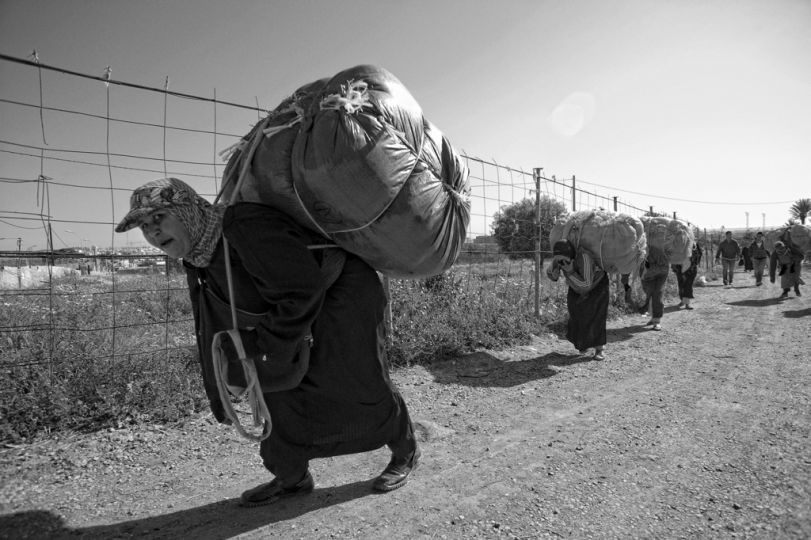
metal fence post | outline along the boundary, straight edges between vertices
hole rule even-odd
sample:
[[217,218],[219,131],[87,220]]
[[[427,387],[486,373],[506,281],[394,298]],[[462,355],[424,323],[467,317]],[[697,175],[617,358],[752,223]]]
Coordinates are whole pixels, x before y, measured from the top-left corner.
[[540,276],[542,264],[541,254],[542,238],[541,205],[540,188],[540,181],[542,168],[534,168],[533,173],[535,184],[536,218],[536,222],[537,232],[535,246],[535,261],[534,284],[534,313],[535,317],[540,317]]
[[704,234],[705,256],[704,258],[705,262],[705,270],[709,270],[711,267],[710,263],[710,259],[712,255],[712,247],[710,243],[708,243],[707,234],[707,230],[708,229],[704,228]]

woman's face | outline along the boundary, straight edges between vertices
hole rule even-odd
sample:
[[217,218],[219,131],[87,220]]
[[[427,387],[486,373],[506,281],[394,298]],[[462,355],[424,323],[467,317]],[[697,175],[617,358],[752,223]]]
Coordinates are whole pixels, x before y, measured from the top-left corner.
[[571,263],[572,259],[569,257],[565,255],[561,254],[556,254],[558,255],[554,255],[554,263],[559,266],[565,266]]
[[141,220],[140,228],[147,242],[151,245],[161,250],[172,258],[180,258],[185,256],[191,251],[192,245],[191,237],[185,226],[170,212],[164,210],[160,210],[150,214]]

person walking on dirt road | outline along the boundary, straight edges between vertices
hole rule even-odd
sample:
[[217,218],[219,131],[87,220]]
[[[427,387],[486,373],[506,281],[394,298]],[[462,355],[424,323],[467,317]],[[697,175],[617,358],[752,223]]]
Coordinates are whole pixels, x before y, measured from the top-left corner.
[[770,257],[770,252],[765,248],[763,233],[758,231],[754,240],[749,247],[750,252],[752,259],[754,275],[756,282],[756,286],[761,286],[767,263]]
[[639,312],[647,316],[649,307],[651,318],[645,326],[652,325],[653,330],[662,330],[661,321],[664,311],[663,296],[669,270],[668,258],[664,251],[654,246],[649,246],[647,257],[640,267],[641,286],[647,298]]
[[722,264],[723,280],[724,286],[732,287],[735,267],[741,256],[741,249],[739,244],[732,236],[731,230],[725,233],[725,239],[721,241],[716,252],[715,258],[716,264],[720,260]]
[[[230,373],[232,362],[246,387],[236,346],[236,337],[226,333],[232,325],[229,297],[235,301],[240,319],[238,333],[248,363],[253,362],[272,423],[266,423],[259,454],[274,479],[242,493],[242,506],[266,505],[281,498],[310,493],[315,485],[308,466],[311,459],[369,451],[388,445],[393,454],[390,463],[373,482],[372,489],[386,492],[403,486],[421,457],[406,404],[390,378],[384,338],[385,295],[378,274],[361,259],[338,248],[307,249],[314,243],[323,245],[324,239],[305,230],[285,214],[261,204],[212,205],[179,179],[165,178],[145,184],[132,193],[129,212],[115,229],[120,233],[139,226],[147,242],[174,258],[182,258],[191,297],[204,384],[214,416],[221,424],[237,420],[221,381],[237,386]],[[215,348],[219,359],[228,359],[228,373],[224,375],[213,359]],[[212,344],[213,335],[231,336],[219,349]]]
[[569,316],[567,327],[567,338],[583,355],[591,347],[595,348],[594,360],[604,360],[604,347],[607,341],[606,325],[609,299],[609,282],[607,273],[599,267],[585,250],[575,248],[571,242],[562,239],[553,245],[553,260],[547,271],[548,277],[553,281],[558,281],[561,272],[568,284],[567,305]]
[[777,241],[774,246],[774,251],[771,256],[770,261],[770,279],[771,283],[775,283],[776,279],[775,275],[778,270],[781,281],[780,285],[782,289],[782,293],[779,298],[784,299],[788,298],[788,293],[793,286],[796,296],[802,296],[799,287],[802,282],[800,275],[802,263],[805,254],[791,242],[787,244],[782,241]]
[[683,271],[681,264],[671,266],[676,276],[678,287],[680,302],[679,307],[683,307],[688,310],[692,310],[694,308],[689,304],[694,297],[693,292],[693,284],[697,274],[702,254],[702,250],[696,241],[693,246],[689,267]]

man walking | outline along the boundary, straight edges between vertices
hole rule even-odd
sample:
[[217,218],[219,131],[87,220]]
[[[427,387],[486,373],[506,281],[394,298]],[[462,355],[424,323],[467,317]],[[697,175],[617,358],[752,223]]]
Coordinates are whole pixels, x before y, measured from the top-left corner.
[[732,236],[731,230],[725,233],[725,239],[721,241],[718,247],[715,258],[716,263],[721,261],[723,270],[723,282],[725,287],[732,287],[734,271],[736,265],[741,256],[741,249],[739,244]]
[[752,243],[749,248],[753,263],[754,274],[756,281],[756,286],[761,286],[767,262],[769,261],[770,253],[765,246],[762,232],[758,232],[755,239]]

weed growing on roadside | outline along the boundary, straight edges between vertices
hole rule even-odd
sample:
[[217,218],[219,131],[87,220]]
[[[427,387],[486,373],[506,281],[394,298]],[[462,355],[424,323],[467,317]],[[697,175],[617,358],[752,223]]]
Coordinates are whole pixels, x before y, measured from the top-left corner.
[[[178,421],[207,407],[197,357],[190,303],[184,275],[122,277],[112,294],[111,281],[99,278],[55,280],[47,291],[4,296],[4,309],[0,310],[0,379],[0,441],[27,441],[38,434],[67,429],[90,430],[136,422],[164,423]],[[527,342],[532,334],[564,328],[567,315],[565,283],[552,283],[544,276],[540,279],[539,317],[535,317],[534,275],[525,260],[466,265],[425,280],[390,280],[392,325],[386,350],[393,365],[408,365],[456,355],[482,348],[500,349]],[[615,318],[630,309],[614,291],[608,317]],[[667,296],[677,296],[674,276],[669,276]],[[641,292],[635,287],[634,300],[641,300]]]

